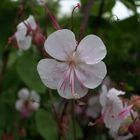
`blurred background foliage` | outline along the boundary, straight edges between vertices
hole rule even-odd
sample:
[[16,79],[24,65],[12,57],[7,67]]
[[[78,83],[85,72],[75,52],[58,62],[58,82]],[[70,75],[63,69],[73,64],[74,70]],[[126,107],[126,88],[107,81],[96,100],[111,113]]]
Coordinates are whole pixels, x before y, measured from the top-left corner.
[[[0,83],[1,88],[0,99],[0,138],[1,140],[3,135],[7,135],[10,137],[14,136],[15,140],[54,140],[58,139],[56,131],[57,129],[55,120],[52,116],[51,107],[49,104],[50,100],[47,93],[48,91],[44,86],[41,81],[38,75],[36,70],[36,66],[38,62],[42,57],[38,52],[34,44],[29,51],[23,52],[17,50],[17,49],[10,45],[5,49],[8,39],[16,30],[17,24],[27,18],[31,13],[35,18],[40,25],[46,37],[50,33],[55,30],[54,29],[50,21],[44,10],[42,7],[38,6],[35,0],[24,0],[24,12],[22,16],[18,17],[19,8],[20,1],[2,0],[0,2],[0,71],[3,71],[3,75],[1,75],[0,79],[2,79]],[[99,23],[98,18],[100,13],[102,0],[94,0],[92,8],[90,12],[89,20],[84,35],[94,33],[96,27],[96,34],[101,37],[107,48],[107,55],[105,59],[106,65],[107,65],[108,75],[113,82],[128,93],[127,96],[131,96],[131,94],[140,94],[140,17],[136,10],[139,5],[135,4],[140,0],[120,0],[127,8],[132,10],[134,14],[131,16],[123,20],[118,19],[115,15],[112,14],[112,9],[117,1],[113,0],[104,0],[103,7]],[[19,113],[15,109],[15,103],[17,99],[17,94],[18,90],[23,87],[27,87],[36,91],[41,95],[41,109],[38,111],[28,119],[26,120],[21,119]],[[86,140],[85,135],[87,135],[87,140],[108,140],[106,133],[93,128],[92,129],[87,126],[83,127],[79,127],[85,124],[86,121],[76,125],[77,133],[77,137]],[[84,15],[84,10],[83,10],[87,3],[87,0],[81,0],[81,4],[82,6],[80,11],[74,14],[74,32],[78,35],[80,30],[80,26]],[[49,8],[53,13],[54,15],[58,15],[59,7],[59,0],[46,0]],[[71,15],[59,18],[59,22],[62,28],[70,28],[71,24]],[[72,140],[73,132],[69,131],[67,135],[68,140]],[[59,102],[60,98],[57,94],[54,94],[54,100]],[[26,132],[26,137],[22,137]],[[44,109],[44,105],[48,107]],[[96,136],[94,135],[96,132]]]

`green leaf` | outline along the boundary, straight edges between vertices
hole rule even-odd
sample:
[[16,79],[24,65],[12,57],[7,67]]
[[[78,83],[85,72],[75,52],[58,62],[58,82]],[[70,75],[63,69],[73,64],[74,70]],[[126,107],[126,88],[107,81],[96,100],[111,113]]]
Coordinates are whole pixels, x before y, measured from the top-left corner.
[[47,112],[42,109],[40,109],[36,114],[36,119],[35,117],[36,121],[37,129],[41,136],[46,140],[55,140],[59,139],[57,137],[57,126],[55,121],[50,112]]
[[45,92],[45,87],[41,81],[37,72],[37,63],[38,63],[35,58],[28,54],[25,54],[19,58],[17,66],[17,71],[20,77],[24,83],[32,89],[36,90],[37,92],[41,92],[41,93]]

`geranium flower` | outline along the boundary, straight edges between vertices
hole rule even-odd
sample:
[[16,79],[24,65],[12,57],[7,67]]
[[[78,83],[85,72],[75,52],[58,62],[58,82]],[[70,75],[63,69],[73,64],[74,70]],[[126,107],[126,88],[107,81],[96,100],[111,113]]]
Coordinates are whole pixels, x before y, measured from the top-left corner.
[[63,97],[69,99],[82,97],[86,95],[88,91],[88,88],[93,89],[100,85],[106,74],[106,68],[105,64],[101,60],[105,57],[106,53],[106,49],[101,39],[97,36],[93,35],[89,35],[87,36],[78,44],[75,38],[75,36],[73,32],[67,29],[63,29],[55,32],[50,35],[45,42],[45,48],[46,52],[50,54],[54,59],[44,59],[39,62],[37,68],[39,74],[44,84],[51,89],[57,89],[58,93]]
[[124,106],[122,100],[117,96],[122,95],[126,94],[125,93],[125,92],[117,90],[118,89],[112,88],[108,91],[107,90],[106,86],[103,86],[102,88],[102,92],[100,96],[100,102],[102,106],[102,116],[105,124],[107,128],[111,129],[113,132],[118,131],[119,128],[122,122],[129,116],[130,116],[130,111],[132,107],[131,105],[129,106],[125,104]]
[[19,98],[16,103],[16,109],[21,113],[22,117],[27,117],[31,115],[31,113],[37,110],[38,110],[38,109],[40,105],[40,96],[34,91],[29,92],[29,90],[25,88],[22,89],[18,92],[18,96]]
[[119,118],[118,117],[119,113],[123,110],[123,104],[121,100],[118,96],[121,95],[125,94],[125,92],[120,91],[114,88],[113,88],[108,91],[107,90],[106,86],[103,86],[102,89],[102,93],[100,95],[100,102],[102,106],[102,114],[104,122],[107,128],[112,129],[110,130],[115,131],[119,129],[120,125],[120,123],[121,123]]
[[32,40],[32,36],[31,34],[33,30],[36,30],[37,26],[37,25],[35,21],[33,16],[31,14],[28,19],[18,24],[16,34],[15,32],[15,37],[17,42],[17,46],[18,44],[19,49],[24,50],[26,50],[30,48]]

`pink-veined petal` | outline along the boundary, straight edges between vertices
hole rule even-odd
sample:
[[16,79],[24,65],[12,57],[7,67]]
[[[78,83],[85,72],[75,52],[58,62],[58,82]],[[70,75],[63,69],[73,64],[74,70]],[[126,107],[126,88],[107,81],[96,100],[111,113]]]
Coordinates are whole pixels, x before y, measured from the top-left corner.
[[79,79],[80,79],[84,86],[88,88],[93,89],[100,85],[104,78],[107,72],[106,67],[104,63],[105,62],[100,61],[102,62],[97,63],[99,64],[90,65],[82,63],[78,65],[75,71],[76,71],[76,74]]
[[72,70],[68,70],[64,77],[61,79],[58,85],[57,90],[60,96],[67,99],[78,99],[83,97],[88,93],[88,89],[82,85],[81,84],[78,80],[74,72],[74,70],[70,71]]
[[131,110],[133,105],[130,105],[122,109],[122,111],[118,114],[118,118],[122,120],[126,119],[127,117],[131,115]]
[[48,53],[53,57],[56,59],[64,61],[68,58],[69,55],[71,55],[71,53],[75,50],[77,42],[76,44],[76,42],[74,33],[72,31],[65,29],[61,29],[63,30],[59,30],[55,32],[48,36],[47,40],[45,42],[45,49],[47,52]]
[[116,112],[116,108],[112,106],[111,107],[111,103],[110,106],[106,106],[105,109],[104,107],[102,111],[104,112],[103,115],[103,119],[106,126],[108,128],[114,131],[117,131],[119,128],[122,121],[119,119],[117,114],[119,113],[117,112],[118,110]]
[[37,70],[43,83],[48,87],[52,89],[56,89],[59,82],[61,78],[62,77],[67,65],[64,63],[59,62],[53,59],[43,59],[41,60],[40,60],[37,66]]
[[77,52],[79,55],[81,60],[88,64],[96,64],[100,62],[105,56],[107,52],[106,53],[106,48],[104,44],[100,38],[98,36],[94,35],[89,35],[87,36],[83,39],[81,41],[77,48]]

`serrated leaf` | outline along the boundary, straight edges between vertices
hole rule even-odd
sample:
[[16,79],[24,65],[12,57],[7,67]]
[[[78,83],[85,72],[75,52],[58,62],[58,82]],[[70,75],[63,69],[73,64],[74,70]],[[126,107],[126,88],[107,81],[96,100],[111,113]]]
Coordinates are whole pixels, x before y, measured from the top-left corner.
[[26,54],[25,54],[19,58],[17,66],[17,71],[20,77],[24,83],[32,89],[36,90],[37,92],[41,92],[41,93],[45,92],[45,87],[42,83],[37,72],[37,63],[39,62],[35,61],[35,59],[30,56],[32,55]]
[[45,140],[55,140],[59,139],[57,137],[57,126],[55,121],[53,117],[52,116],[52,115],[49,111],[47,112],[42,109],[40,109],[36,114],[36,123],[37,129],[40,134],[44,139]]

